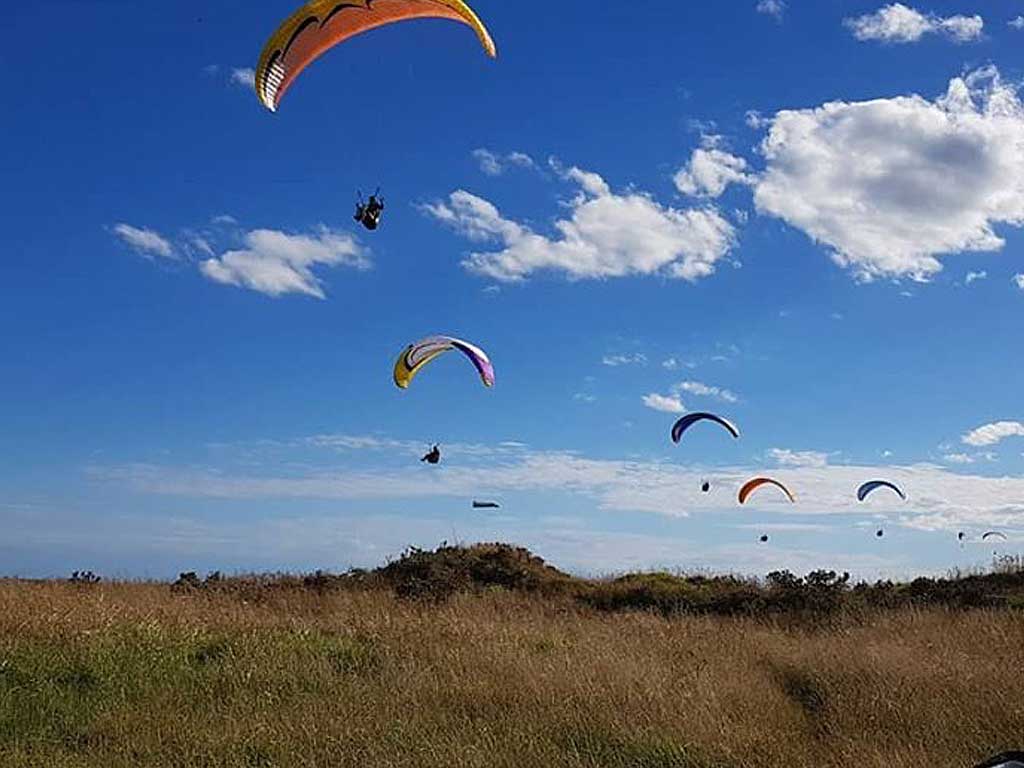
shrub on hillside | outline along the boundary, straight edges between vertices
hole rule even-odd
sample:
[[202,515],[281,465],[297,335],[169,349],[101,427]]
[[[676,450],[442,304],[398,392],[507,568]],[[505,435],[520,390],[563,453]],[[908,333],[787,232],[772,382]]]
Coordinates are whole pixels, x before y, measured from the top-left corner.
[[483,544],[467,547],[442,545],[434,552],[411,547],[397,560],[389,563],[377,572],[382,581],[391,587],[400,598],[442,601],[456,593],[497,587],[515,591],[551,594],[562,590],[573,582],[572,578],[547,564],[524,548],[501,544]]

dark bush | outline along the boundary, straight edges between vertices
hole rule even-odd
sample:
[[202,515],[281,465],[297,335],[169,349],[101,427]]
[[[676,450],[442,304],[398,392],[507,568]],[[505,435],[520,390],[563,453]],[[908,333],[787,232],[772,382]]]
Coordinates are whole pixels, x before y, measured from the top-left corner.
[[391,562],[377,571],[379,578],[402,598],[442,601],[456,593],[498,587],[514,591],[555,593],[564,590],[573,580],[524,548],[501,544],[482,544],[469,547],[443,545],[433,552],[411,547],[398,560]]

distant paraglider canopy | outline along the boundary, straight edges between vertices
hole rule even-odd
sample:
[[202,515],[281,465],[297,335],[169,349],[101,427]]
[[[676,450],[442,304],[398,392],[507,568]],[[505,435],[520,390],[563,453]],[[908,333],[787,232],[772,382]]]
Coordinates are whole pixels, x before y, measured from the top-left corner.
[[281,24],[264,46],[255,72],[255,89],[260,100],[267,109],[276,111],[284,95],[302,71],[322,55],[337,45],[361,33],[396,22],[424,18],[442,18],[464,23],[475,31],[487,54],[493,58],[497,56],[495,44],[483,23],[464,0],[321,0],[310,0]]
[[496,502],[482,501],[473,501],[473,509],[499,509],[501,508],[500,504]]
[[787,487],[777,480],[770,478],[754,478],[746,483],[739,491],[738,498],[740,504],[745,504],[747,500],[754,491],[766,485],[773,485],[784,493],[791,503],[796,503],[796,498]]
[[990,531],[983,534],[982,539],[984,542],[992,538],[998,538],[1004,541],[1008,541],[1008,537],[1004,533],[997,531]]
[[906,496],[902,490],[892,482],[881,480],[875,480],[864,483],[858,490],[857,495],[858,501],[863,502],[873,493],[878,490],[884,488],[891,490],[897,494],[902,500],[906,501]]
[[1024,768],[1024,752],[1016,751],[1000,754],[976,766],[975,768]]
[[671,432],[671,438],[674,443],[679,443],[684,433],[692,426],[701,421],[710,421],[720,425],[728,431],[733,437],[738,439],[740,435],[738,428],[728,420],[720,416],[709,413],[698,412],[686,415],[679,419],[674,425]]
[[410,345],[401,353],[394,367],[394,383],[398,388],[407,389],[414,378],[424,366],[446,352],[456,350],[462,352],[475,366],[484,385],[491,388],[495,382],[494,369],[487,355],[479,348],[467,342],[447,336],[433,336]]

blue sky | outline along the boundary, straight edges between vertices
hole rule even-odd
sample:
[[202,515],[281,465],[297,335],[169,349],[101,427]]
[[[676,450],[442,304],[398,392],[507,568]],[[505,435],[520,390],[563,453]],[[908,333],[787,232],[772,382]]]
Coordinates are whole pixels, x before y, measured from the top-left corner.
[[[315,569],[377,564],[410,544],[432,546],[443,540],[513,540],[576,572],[601,573],[655,566],[763,573],[774,568],[842,567],[869,578],[985,564],[993,549],[973,540],[992,527],[1024,542],[1024,434],[1019,333],[1024,312],[1024,212],[1023,5],[733,2],[726,8],[653,1],[597,5],[572,0],[544,7],[543,24],[515,4],[478,0],[474,6],[498,42],[499,60],[486,59],[469,29],[443,20],[398,24],[347,42],[310,67],[271,115],[246,85],[263,42],[292,4],[259,0],[141,8],[125,2],[68,2],[14,10],[4,149],[5,278],[0,285],[0,573],[49,576],[84,567],[117,576],[166,576],[193,569]],[[404,393],[390,383],[391,364],[406,343],[437,332],[464,337],[489,351],[499,383],[488,392],[456,356],[439,360]],[[673,447],[668,429],[682,410],[717,410],[741,424],[742,440],[702,427]],[[781,505],[767,492],[746,508],[734,503],[740,482],[762,472],[787,481],[799,504]],[[378,233],[358,232],[350,218],[356,192],[382,186],[389,206]],[[910,500],[855,502],[857,484],[880,475],[899,480]],[[434,470],[416,460],[432,441],[446,447],[446,463]],[[483,515],[469,508],[475,497],[501,499],[502,512]]]

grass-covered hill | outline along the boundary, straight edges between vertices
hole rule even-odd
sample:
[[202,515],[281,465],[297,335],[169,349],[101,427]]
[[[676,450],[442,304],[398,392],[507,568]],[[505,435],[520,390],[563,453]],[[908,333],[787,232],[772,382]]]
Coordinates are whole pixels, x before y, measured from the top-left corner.
[[1006,562],[998,573],[898,584],[853,585],[842,575],[776,573],[761,581],[648,573],[601,580],[575,579],[514,546],[486,545],[411,552],[379,569],[337,575],[226,577],[185,574],[175,583],[106,583],[85,574],[60,582],[0,581],[0,767],[272,766],[670,768],[876,768],[963,767],[1024,742],[1024,602],[1024,575]]

